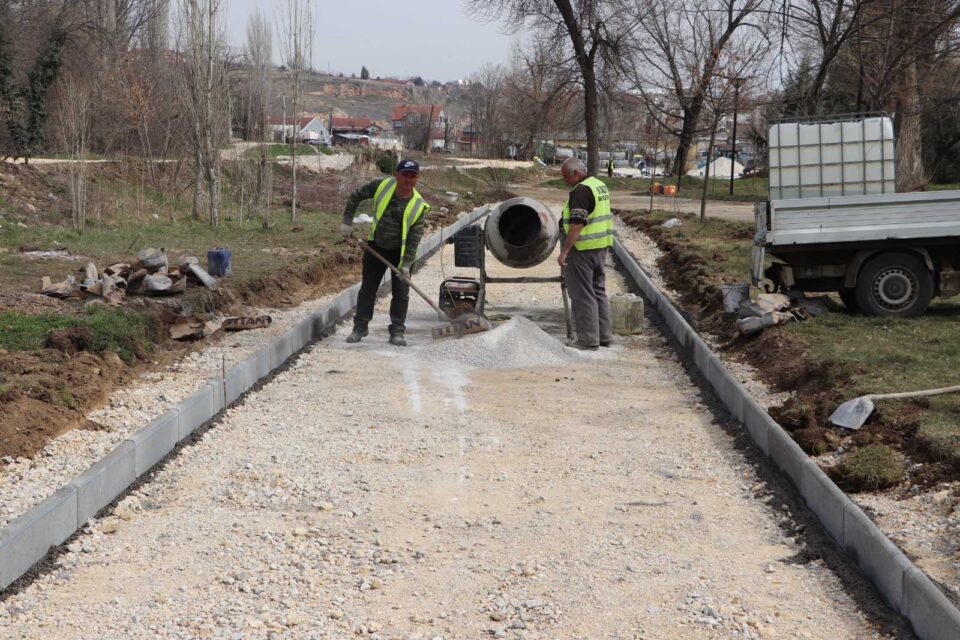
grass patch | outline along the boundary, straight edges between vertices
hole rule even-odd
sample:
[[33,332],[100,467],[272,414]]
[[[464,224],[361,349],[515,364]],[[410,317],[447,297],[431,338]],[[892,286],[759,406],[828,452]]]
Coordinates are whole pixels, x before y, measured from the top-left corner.
[[[687,250],[692,251],[709,264],[708,274],[710,279],[718,283],[748,282],[750,278],[750,256],[754,230],[752,224],[708,217],[704,222],[700,222],[697,216],[690,214],[679,214],[683,225],[669,229],[661,228],[661,233],[684,244]],[[658,226],[670,218],[679,217],[674,213],[655,209],[652,213],[642,212],[620,212],[621,217],[627,220],[633,217],[641,218]]]
[[91,350],[99,354],[112,350],[128,363],[150,351],[158,336],[158,328],[148,316],[128,310],[100,307],[96,307],[83,315],[78,316],[59,314],[26,315],[11,311],[0,313],[0,347],[8,351],[38,351],[44,347],[50,333],[57,330],[80,327],[88,329],[93,337]]
[[852,490],[877,490],[895,485],[902,480],[906,472],[905,461],[902,454],[886,445],[876,444],[860,448],[846,455],[840,463],[834,473],[838,481],[844,486]]
[[273,206],[271,228],[264,229],[259,219],[245,218],[243,223],[226,219],[237,210],[224,206],[221,224],[214,228],[207,221],[194,219],[182,213],[171,219],[138,219],[132,216],[121,224],[106,226],[90,225],[82,234],[67,226],[31,225],[26,228],[3,224],[0,232],[0,263],[0,289],[10,291],[36,291],[43,275],[49,275],[56,281],[68,273],[75,273],[84,263],[60,259],[26,259],[18,250],[23,246],[42,248],[66,248],[72,253],[92,260],[100,267],[133,259],[138,251],[146,247],[164,247],[172,261],[183,255],[195,255],[204,263],[207,250],[220,246],[231,249],[236,277],[242,278],[253,277],[275,270],[299,256],[314,252],[322,245],[329,245],[339,239],[339,213],[327,213],[311,208],[301,208],[296,227],[291,227],[288,209]]

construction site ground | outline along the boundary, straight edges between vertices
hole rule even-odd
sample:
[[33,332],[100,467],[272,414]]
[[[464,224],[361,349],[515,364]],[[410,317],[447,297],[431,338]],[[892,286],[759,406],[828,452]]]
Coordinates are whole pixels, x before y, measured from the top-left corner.
[[[412,297],[405,350],[386,344],[386,300],[379,304],[369,337],[356,346],[343,342],[349,325],[309,348],[265,386],[249,394],[98,520],[91,523],[0,605],[0,637],[33,638],[446,638],[910,638],[910,634],[827,540],[795,497],[715,411],[653,323],[636,336],[617,338],[614,347],[586,354],[565,347],[558,285],[491,285],[487,313],[502,323],[489,333],[439,341],[429,338],[439,319],[422,301]],[[450,255],[433,257],[414,279],[432,292],[452,271]],[[626,284],[610,267],[609,291],[622,291]],[[553,259],[523,275],[557,273]]]

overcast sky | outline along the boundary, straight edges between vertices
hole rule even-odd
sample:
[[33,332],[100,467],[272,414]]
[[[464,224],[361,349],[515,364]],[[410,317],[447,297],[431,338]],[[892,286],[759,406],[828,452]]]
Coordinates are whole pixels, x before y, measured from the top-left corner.
[[[461,0],[314,0],[313,6],[317,27],[313,58],[315,69],[358,74],[365,64],[372,76],[421,77],[427,80],[451,81],[464,78],[480,68],[484,62],[507,63],[516,36],[504,34],[502,25],[474,17],[467,13]],[[276,45],[277,8],[283,3],[275,0],[227,0],[228,35],[233,46],[242,47],[245,40],[246,26],[249,16],[257,5],[274,25]]]

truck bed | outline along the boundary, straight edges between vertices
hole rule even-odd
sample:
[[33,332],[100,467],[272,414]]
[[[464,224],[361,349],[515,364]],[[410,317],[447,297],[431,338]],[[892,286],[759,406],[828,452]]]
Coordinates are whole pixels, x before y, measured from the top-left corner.
[[942,238],[946,236],[960,236],[960,190],[777,200],[770,200],[767,220],[765,242],[768,247],[791,245],[839,243],[896,239]]

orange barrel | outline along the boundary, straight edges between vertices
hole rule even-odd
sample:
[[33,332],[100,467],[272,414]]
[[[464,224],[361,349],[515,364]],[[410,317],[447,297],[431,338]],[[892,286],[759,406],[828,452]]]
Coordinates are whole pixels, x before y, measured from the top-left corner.
[[669,196],[676,196],[677,188],[675,184],[669,184],[664,186],[663,191],[664,195]]
[[660,183],[655,182],[651,185],[650,190],[652,194],[655,194],[662,193],[662,186],[664,186]]

